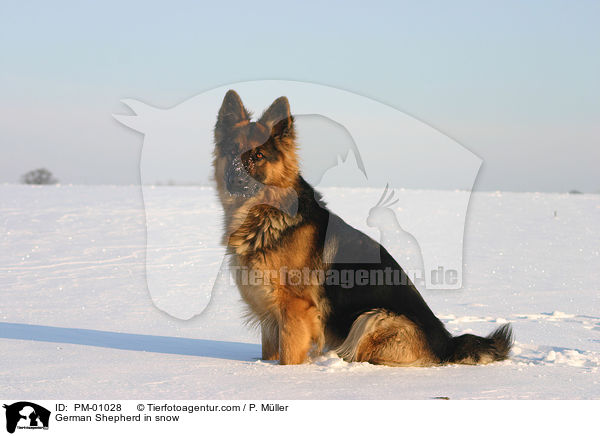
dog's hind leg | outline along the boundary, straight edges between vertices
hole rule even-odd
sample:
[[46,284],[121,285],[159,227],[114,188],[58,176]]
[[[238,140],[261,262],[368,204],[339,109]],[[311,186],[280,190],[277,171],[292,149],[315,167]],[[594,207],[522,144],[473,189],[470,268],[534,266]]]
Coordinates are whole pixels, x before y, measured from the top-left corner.
[[393,366],[428,366],[440,363],[431,350],[421,329],[413,322],[403,315],[398,315],[383,309],[374,309],[360,315],[354,322],[346,339],[336,350],[339,356],[348,361],[358,361]]

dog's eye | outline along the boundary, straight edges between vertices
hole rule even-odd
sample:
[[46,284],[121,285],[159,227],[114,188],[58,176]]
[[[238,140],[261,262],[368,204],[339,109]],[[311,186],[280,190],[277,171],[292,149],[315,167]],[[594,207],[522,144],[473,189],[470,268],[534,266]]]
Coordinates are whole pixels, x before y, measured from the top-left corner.
[[256,160],[260,160],[264,158],[264,154],[263,153],[259,151],[260,152],[255,153],[254,157],[255,157]]

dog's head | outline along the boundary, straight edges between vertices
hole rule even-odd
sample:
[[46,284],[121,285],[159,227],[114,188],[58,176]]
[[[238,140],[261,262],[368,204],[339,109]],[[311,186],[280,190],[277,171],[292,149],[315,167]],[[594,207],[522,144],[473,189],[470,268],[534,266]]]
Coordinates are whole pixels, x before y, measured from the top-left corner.
[[214,132],[215,144],[214,159],[215,177],[219,191],[236,197],[247,198],[254,197],[267,187],[289,188],[294,186],[298,177],[298,162],[296,150],[294,123],[287,97],[277,98],[257,121],[251,121],[251,115],[246,109],[237,93],[231,89],[225,96],[219,112]]

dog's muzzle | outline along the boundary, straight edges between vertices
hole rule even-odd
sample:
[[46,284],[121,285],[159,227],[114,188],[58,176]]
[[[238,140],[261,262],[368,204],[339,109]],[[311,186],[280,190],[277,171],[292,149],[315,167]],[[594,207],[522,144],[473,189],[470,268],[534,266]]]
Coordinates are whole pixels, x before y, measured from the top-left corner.
[[238,157],[231,162],[225,173],[225,184],[230,194],[248,197],[254,196],[260,188],[260,184],[253,178],[249,175],[240,158]]

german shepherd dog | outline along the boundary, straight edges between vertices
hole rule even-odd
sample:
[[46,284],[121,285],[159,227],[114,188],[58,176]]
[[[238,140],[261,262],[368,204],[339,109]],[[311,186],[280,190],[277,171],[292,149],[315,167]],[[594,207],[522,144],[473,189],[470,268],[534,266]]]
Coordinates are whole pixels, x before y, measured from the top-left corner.
[[[328,209],[317,192],[300,175],[293,117],[286,97],[277,98],[257,121],[253,121],[237,93],[231,89],[225,96],[215,124],[214,175],[219,198],[224,210],[224,240],[241,296],[247,305],[249,320],[261,326],[263,360],[279,360],[280,364],[300,364],[325,347],[334,350],[347,361],[360,361],[393,366],[428,366],[452,363],[483,364],[507,358],[512,344],[511,325],[504,325],[485,338],[469,334],[453,337],[430,309],[414,285],[383,246],[348,224]],[[350,287],[329,278],[338,276],[329,273],[343,270],[355,273],[376,269],[381,271],[387,269],[403,272],[401,283],[362,281]],[[326,271],[328,280],[293,280],[281,271]],[[247,279],[255,273],[263,277],[253,282]],[[374,263],[358,261],[366,258],[378,260]]]

